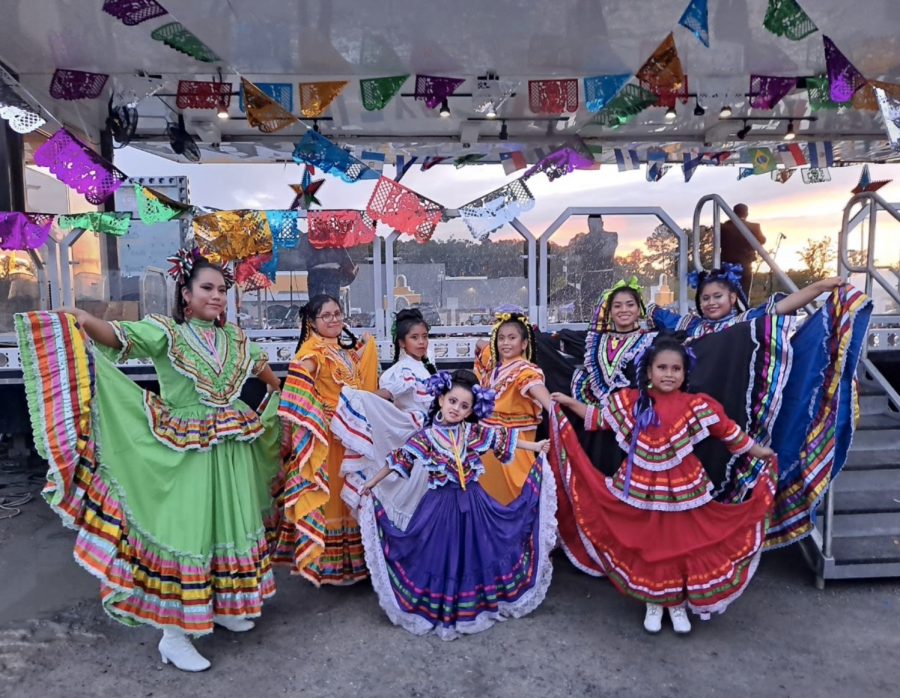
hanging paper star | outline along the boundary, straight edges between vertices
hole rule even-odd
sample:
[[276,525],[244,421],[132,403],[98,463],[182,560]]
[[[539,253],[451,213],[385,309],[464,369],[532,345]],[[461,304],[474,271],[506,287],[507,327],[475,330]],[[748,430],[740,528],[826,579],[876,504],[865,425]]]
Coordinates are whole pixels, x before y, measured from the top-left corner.
[[294,184],[288,185],[295,191],[295,197],[290,207],[290,211],[299,209],[308,210],[311,205],[322,206],[316,195],[318,191],[324,183],[324,179],[316,180],[312,180],[311,176],[314,171],[314,167],[307,166],[300,184]]
[[875,192],[892,181],[893,180],[872,181],[871,179],[868,165],[864,165],[858,184],[851,190],[853,195],[865,192]]

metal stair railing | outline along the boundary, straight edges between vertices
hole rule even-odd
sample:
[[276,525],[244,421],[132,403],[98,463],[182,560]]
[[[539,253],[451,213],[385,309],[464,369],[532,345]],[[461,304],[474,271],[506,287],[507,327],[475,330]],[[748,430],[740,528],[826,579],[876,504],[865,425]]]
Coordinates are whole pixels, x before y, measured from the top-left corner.
[[[862,192],[853,196],[844,208],[841,230],[839,236],[839,261],[842,268],[850,272],[864,274],[866,279],[865,293],[871,297],[876,282],[900,308],[900,291],[891,284],[875,266],[875,250],[877,227],[877,214],[880,209],[886,212],[900,223],[900,212],[895,205],[887,202],[877,192]],[[867,216],[869,224],[865,266],[853,265],[849,257],[849,235]],[[864,368],[887,394],[896,409],[900,409],[900,395],[867,356],[869,347],[867,341],[861,362]],[[858,203],[864,207],[851,218],[851,210]]]
[[[708,194],[700,199],[695,208],[693,219],[693,248],[692,253],[694,266],[697,271],[703,271],[700,252],[701,230],[700,220],[705,206],[710,201],[714,202],[713,215],[713,264],[715,268],[721,266],[721,218],[720,213],[724,212],[745,238],[766,263],[771,271],[782,284],[793,292],[799,291],[798,287],[788,275],[780,268],[771,255],[766,251],[746,225],[719,194]],[[816,311],[811,304],[804,307],[810,315]]]

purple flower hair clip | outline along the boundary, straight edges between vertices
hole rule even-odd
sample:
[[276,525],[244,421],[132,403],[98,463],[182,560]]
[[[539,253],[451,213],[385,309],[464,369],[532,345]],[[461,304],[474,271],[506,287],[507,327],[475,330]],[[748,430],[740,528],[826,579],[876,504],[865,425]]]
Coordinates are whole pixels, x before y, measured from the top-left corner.
[[426,385],[427,392],[434,397],[437,397],[444,394],[450,390],[452,386],[452,379],[450,371],[439,371],[427,380]]
[[473,387],[473,391],[475,398],[475,402],[473,410],[478,419],[482,420],[488,417],[494,412],[494,408],[496,397],[496,390],[477,385]]

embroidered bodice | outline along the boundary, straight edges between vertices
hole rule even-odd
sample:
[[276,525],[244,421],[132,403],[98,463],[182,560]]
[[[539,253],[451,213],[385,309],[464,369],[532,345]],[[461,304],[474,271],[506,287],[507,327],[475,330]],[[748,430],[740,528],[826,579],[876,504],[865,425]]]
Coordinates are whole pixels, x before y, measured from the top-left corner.
[[433,398],[427,391],[426,384],[431,375],[423,363],[404,353],[396,363],[384,372],[379,379],[379,387],[389,391],[393,397],[394,405],[404,412],[418,415],[422,423],[431,406]]
[[644,330],[636,330],[631,332],[623,333],[612,331],[588,332],[585,344],[584,366],[575,373],[572,382],[572,395],[586,404],[601,405],[609,393],[634,385],[634,359],[640,352],[651,344],[657,333]]
[[400,449],[389,455],[387,465],[404,477],[409,477],[415,464],[419,463],[428,471],[429,487],[433,489],[450,484],[464,488],[471,482],[476,481],[485,470],[480,457],[491,450],[502,463],[511,463],[516,448],[517,432],[500,427],[489,427],[478,424],[463,423],[451,426],[435,425],[420,430]]

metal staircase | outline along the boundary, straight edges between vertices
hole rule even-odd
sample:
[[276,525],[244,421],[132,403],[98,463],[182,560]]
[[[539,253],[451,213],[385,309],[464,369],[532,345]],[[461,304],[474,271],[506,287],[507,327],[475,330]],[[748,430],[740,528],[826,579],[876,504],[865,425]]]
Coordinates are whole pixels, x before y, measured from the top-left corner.
[[[895,308],[891,313],[873,314],[865,350],[858,369],[860,418],[846,464],[829,489],[816,513],[816,526],[811,535],[801,541],[801,547],[816,576],[816,586],[823,589],[826,579],[900,577],[900,395],[876,364],[884,365],[884,360],[896,360],[900,370],[900,315]],[[877,213],[880,209],[900,221],[899,207],[889,204],[875,193],[863,193],[852,198],[846,207],[839,242],[839,274],[863,275],[866,294],[872,296],[876,288],[900,309],[900,291],[875,267],[874,252],[869,254],[865,266],[853,266],[849,260],[848,241],[850,233],[868,220],[868,250],[874,251]],[[763,249],[727,204],[716,194],[700,199],[694,215],[694,250],[699,249],[700,218],[704,204],[713,202],[715,261],[719,260],[719,223],[721,214],[728,216],[757,250],[781,283],[795,291],[796,286]],[[852,215],[852,209],[861,204],[862,208]],[[853,282],[862,286],[857,275]],[[695,256],[695,267],[700,260]]]

